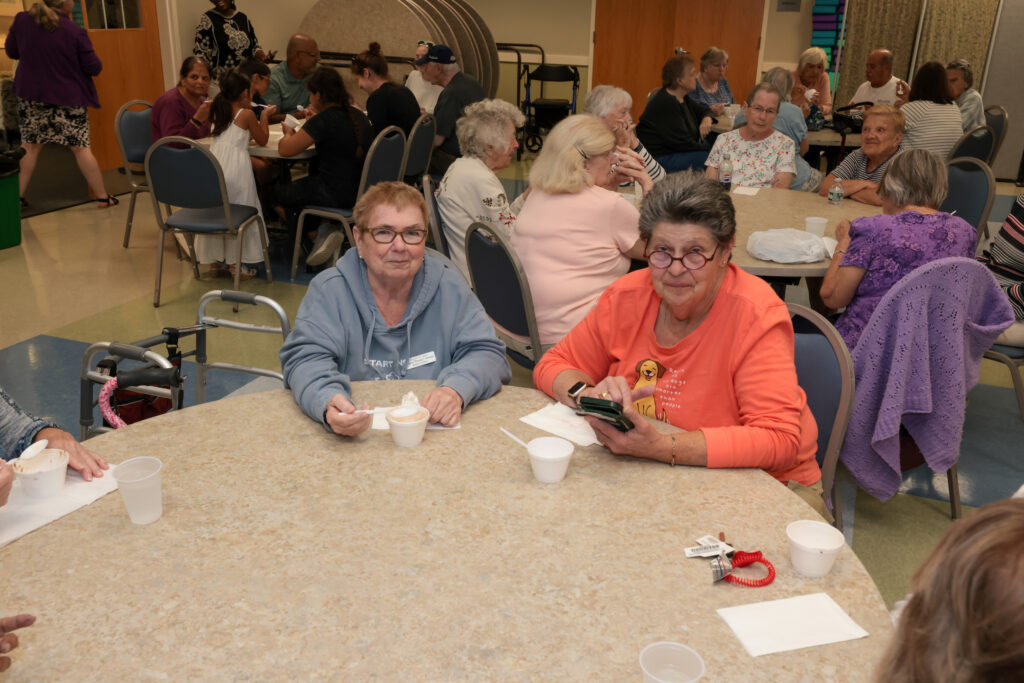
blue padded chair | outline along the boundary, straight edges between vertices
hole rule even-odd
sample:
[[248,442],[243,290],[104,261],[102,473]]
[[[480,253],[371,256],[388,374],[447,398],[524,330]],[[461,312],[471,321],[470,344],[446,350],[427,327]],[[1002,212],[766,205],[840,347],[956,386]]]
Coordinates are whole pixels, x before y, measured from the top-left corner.
[[1008,127],[1008,113],[1005,108],[999,105],[991,105],[986,107],[984,111],[986,123],[993,131],[995,135],[995,145],[988,163],[992,167],[1007,133]]
[[[193,239],[196,234],[232,236],[236,238],[236,264],[241,264],[242,238],[246,230],[255,227],[259,232],[268,283],[272,280],[264,223],[256,208],[229,202],[223,172],[216,158],[203,146],[194,140],[179,136],[172,136],[159,139],[149,149],[144,160],[144,167],[161,235],[159,242],[154,299],[154,307],[159,307],[164,247],[167,232],[183,233],[189,247],[195,278],[199,278]],[[164,217],[160,208],[160,204],[181,208]],[[241,268],[235,267],[234,289],[238,291]]]
[[443,254],[445,257],[450,258],[450,249],[447,238],[444,232],[432,180],[429,174],[424,174],[422,180],[423,195],[428,208],[428,218],[430,226],[430,232],[435,249]]
[[995,344],[982,355],[985,358],[1006,364],[1010,372],[1021,418],[1024,421],[1024,380],[1021,375],[1021,369],[1024,365],[1024,348],[1019,347]]
[[436,122],[432,114],[426,113],[419,117],[412,128],[406,144],[401,174],[405,181],[414,184],[427,172],[434,147],[434,139],[436,132]]
[[833,511],[836,527],[842,531],[841,501],[835,476],[841,448],[852,410],[855,384],[854,366],[848,349],[840,334],[828,320],[813,310],[797,304],[786,304],[794,321],[795,337],[795,361],[799,384],[806,394],[807,402],[818,427],[817,461],[821,470],[825,504]]
[[961,157],[970,157],[988,164],[993,155],[996,144],[996,135],[991,127],[985,125],[976,127],[966,132],[954,146],[947,158],[954,159]]
[[[136,203],[137,193],[148,192],[149,188],[144,178],[140,180],[136,180],[137,172],[133,170],[133,166],[143,164],[151,141],[151,121],[152,103],[142,100],[133,100],[122,105],[116,114],[114,123],[116,139],[122,156],[123,166],[131,188],[131,196],[126,220],[123,247],[128,248]],[[132,107],[142,107],[141,111],[133,111]]]
[[526,274],[513,250],[506,240],[485,223],[475,222],[468,228],[466,239],[466,259],[472,287],[492,322],[497,336],[506,344],[509,357],[524,368],[532,369],[542,356],[552,346],[542,347],[536,322],[531,292]]
[[[402,169],[406,146],[405,133],[398,126],[388,126],[379,133],[372,143],[366,155],[356,197],[357,201],[371,186],[381,182],[402,180]],[[350,245],[354,245],[351,220],[352,216],[352,208],[342,208],[318,206],[310,206],[303,209],[298,218],[296,229],[290,278],[294,281],[297,270],[304,225],[307,216],[314,216],[341,223]],[[338,259],[343,239],[334,250],[332,263]]]
[[948,185],[948,195],[939,209],[943,211],[956,214],[975,227],[979,241],[983,233],[986,239],[989,235],[987,221],[994,200],[996,184],[993,174],[986,163],[975,158],[959,157],[947,161]]

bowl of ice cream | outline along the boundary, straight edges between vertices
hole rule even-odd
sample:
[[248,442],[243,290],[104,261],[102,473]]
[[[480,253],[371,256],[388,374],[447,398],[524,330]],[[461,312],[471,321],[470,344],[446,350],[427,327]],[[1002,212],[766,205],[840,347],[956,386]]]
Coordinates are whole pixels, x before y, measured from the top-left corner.
[[69,460],[69,454],[64,449],[48,448],[48,441],[44,439],[33,444],[22,453],[20,457],[11,462],[12,468],[21,489],[28,498],[45,498],[59,494],[64,488]]

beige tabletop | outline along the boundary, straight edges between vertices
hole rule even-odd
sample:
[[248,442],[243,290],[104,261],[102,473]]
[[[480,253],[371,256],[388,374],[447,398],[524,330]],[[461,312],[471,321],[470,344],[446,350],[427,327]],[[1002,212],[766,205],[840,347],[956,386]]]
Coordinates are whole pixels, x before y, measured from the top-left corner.
[[[752,676],[759,680],[869,680],[873,664],[891,636],[892,627],[881,596],[856,555],[845,545],[830,576],[820,579],[800,578],[789,563],[785,524],[817,515],[802,500],[760,470],[708,471],[613,456],[600,447],[577,448],[566,479],[556,486],[536,483],[523,450],[497,431],[502,425],[527,440],[544,434],[517,419],[548,403],[536,390],[505,387],[497,396],[469,408],[458,430],[430,431],[416,450],[396,449],[387,431],[371,431],[356,439],[336,438],[300,413],[286,390],[236,397],[166,414],[90,440],[90,447],[116,462],[144,453],[163,459],[164,515],[151,526],[132,526],[116,492],[1,549],[6,613],[32,612],[39,622],[22,632],[8,680],[37,680],[640,680],[637,656],[646,643],[664,639],[686,642],[704,656],[710,681]],[[868,638],[752,659],[716,612],[716,608],[826,591],[869,634]],[[682,551],[700,535],[723,533],[744,550],[762,550],[778,569],[775,583],[762,589],[712,583],[707,560],[686,560]],[[423,395],[431,382],[356,383],[354,397],[374,405],[394,404],[411,388]]]
[[801,230],[805,229],[805,218],[814,216],[827,218],[826,236],[834,237],[837,226],[842,220],[881,214],[881,208],[846,199],[838,206],[831,205],[826,198],[814,193],[768,188],[760,188],[755,196],[740,195],[735,193],[731,194],[736,211],[737,231],[732,261],[749,273],[760,276],[793,277],[823,277],[827,270],[829,261],[795,264],[786,264],[760,260],[751,256],[746,249],[747,241],[752,233],[779,228],[793,228]]
[[[261,146],[250,140],[249,151],[250,156],[287,160],[302,160],[311,158],[316,156],[315,144],[296,154],[289,157],[282,157],[278,151],[278,144],[284,135],[279,124],[273,124],[269,133],[269,138],[266,145]],[[213,137],[205,137],[196,141],[208,148],[212,143]]]

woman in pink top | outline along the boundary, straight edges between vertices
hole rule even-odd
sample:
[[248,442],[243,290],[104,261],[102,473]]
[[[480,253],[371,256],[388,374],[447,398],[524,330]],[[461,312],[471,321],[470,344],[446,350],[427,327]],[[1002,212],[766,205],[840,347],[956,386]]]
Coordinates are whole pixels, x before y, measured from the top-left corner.
[[[830,89],[830,80],[827,72],[828,66],[828,58],[824,50],[819,47],[811,47],[804,51],[799,58],[797,69],[793,72],[795,81],[790,98],[791,103],[801,108],[805,118],[810,114],[810,105],[814,104],[819,106],[823,115],[828,116],[832,111],[832,101]],[[807,98],[808,91],[813,91],[811,97]]]
[[[619,402],[636,428],[624,433],[596,419],[588,418],[600,441],[613,453],[677,464],[714,468],[759,467],[795,490],[825,516],[820,470],[816,460],[817,428],[797,379],[794,361],[794,333],[786,306],[764,281],[729,263],[735,240],[735,212],[728,194],[714,181],[694,173],[678,173],[657,184],[644,204],[640,227],[650,268],[621,277],[601,297],[594,310],[537,364],[533,377],[537,388],[572,407],[585,395]],[[670,434],[660,432],[642,416],[670,423],[686,431]]]
[[601,186],[616,187],[622,179],[636,179],[644,189],[653,185],[639,157],[630,150],[616,149],[614,136],[599,118],[589,115],[573,115],[553,127],[531,171],[529,195],[518,215],[511,241],[529,280],[541,343],[547,345],[556,343],[589,312],[607,287],[629,270],[630,258],[642,258],[643,247],[638,230],[639,213],[620,193]]

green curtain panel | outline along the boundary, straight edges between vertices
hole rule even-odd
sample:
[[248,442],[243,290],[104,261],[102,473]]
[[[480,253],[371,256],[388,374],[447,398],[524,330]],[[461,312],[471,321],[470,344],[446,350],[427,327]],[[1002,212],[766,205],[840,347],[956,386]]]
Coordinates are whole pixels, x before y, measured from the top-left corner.
[[[894,51],[893,74],[910,82],[909,69],[922,6],[924,0],[848,0],[845,45],[835,102],[838,107],[848,103],[859,85],[864,81],[864,65],[868,54],[875,49],[885,48]],[[992,0],[983,0],[986,4]]]
[[966,2],[959,0],[929,0],[926,8],[916,66],[935,60],[945,64],[956,58],[965,58],[972,64],[975,87],[979,89],[1000,0],[973,0]]

